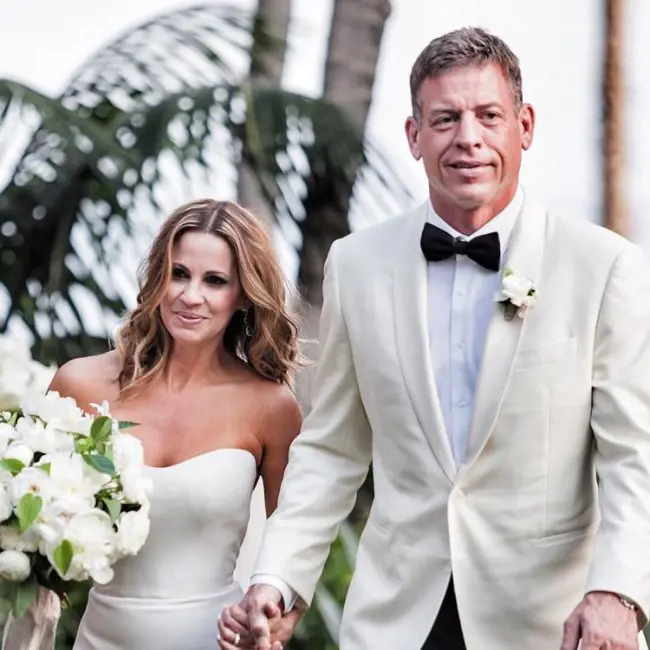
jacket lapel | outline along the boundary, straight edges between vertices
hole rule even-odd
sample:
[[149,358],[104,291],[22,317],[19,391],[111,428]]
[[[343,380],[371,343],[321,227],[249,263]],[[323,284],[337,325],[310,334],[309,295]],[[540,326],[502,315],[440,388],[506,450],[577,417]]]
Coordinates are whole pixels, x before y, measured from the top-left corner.
[[[467,455],[462,469],[469,468],[481,452],[494,428],[502,401],[505,394],[520,340],[530,314],[522,319],[516,315],[509,321],[504,318],[503,306],[495,302],[493,315],[489,325],[477,383],[474,405],[474,411],[469,433]],[[535,286],[539,285],[542,262],[546,221],[546,214],[543,208],[529,199],[525,199],[523,207],[511,238],[504,266],[512,269],[515,274],[531,278]]]
[[393,283],[396,337],[399,358],[405,383],[415,412],[435,457],[449,479],[453,482],[456,474],[455,463],[447,435],[434,378],[431,360],[428,329],[428,300],[427,263],[420,251],[420,238],[427,216],[428,204],[426,202],[410,215],[405,217],[406,222],[404,236],[398,249]]

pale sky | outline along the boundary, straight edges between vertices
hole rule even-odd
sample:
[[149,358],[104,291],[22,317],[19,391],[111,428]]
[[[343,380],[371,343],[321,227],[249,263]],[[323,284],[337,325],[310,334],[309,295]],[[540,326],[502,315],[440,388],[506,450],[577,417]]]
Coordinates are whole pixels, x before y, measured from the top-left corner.
[[[385,31],[368,133],[382,145],[418,200],[427,196],[423,172],[410,157],[403,133],[403,122],[409,111],[408,76],[413,61],[426,42],[444,32],[464,25],[483,25],[505,39],[521,59],[525,100],[533,103],[538,114],[534,146],[524,157],[523,184],[552,207],[580,218],[598,220],[601,199],[600,164],[600,77],[602,60],[602,2],[598,0],[547,0],[535,3],[518,0],[468,0],[444,2],[429,0],[393,0],[393,11]],[[0,77],[15,78],[48,93],[59,92],[80,62],[97,48],[126,28],[162,11],[196,3],[196,0],[113,0],[111,7],[81,0],[26,0],[0,3]],[[650,53],[650,1],[628,0],[626,36],[627,146],[628,192],[635,239],[650,252],[650,221],[643,212],[650,203],[650,184],[645,179],[645,153],[650,141],[644,118],[650,113],[650,78],[646,72]],[[318,95],[332,0],[294,0],[294,19],[284,84],[288,89]],[[256,0],[235,0],[238,5],[252,7]]]

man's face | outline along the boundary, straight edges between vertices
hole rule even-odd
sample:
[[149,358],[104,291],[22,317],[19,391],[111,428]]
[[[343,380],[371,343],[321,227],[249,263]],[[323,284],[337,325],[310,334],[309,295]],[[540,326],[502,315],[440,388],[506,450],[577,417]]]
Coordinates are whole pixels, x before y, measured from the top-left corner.
[[534,113],[530,104],[517,109],[512,90],[500,67],[492,63],[482,66],[468,66],[456,68],[439,76],[425,79],[420,89],[421,116],[419,122],[412,117],[407,120],[406,131],[411,151],[416,160],[422,159],[429,183],[431,197],[436,209],[446,208],[473,211],[485,206],[493,206],[496,214],[510,201],[516,189],[523,150],[528,149],[533,141]]

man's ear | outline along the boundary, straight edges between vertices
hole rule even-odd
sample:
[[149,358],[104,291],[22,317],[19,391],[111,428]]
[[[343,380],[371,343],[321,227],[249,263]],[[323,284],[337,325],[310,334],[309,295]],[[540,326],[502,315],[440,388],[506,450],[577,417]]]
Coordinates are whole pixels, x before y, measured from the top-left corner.
[[410,151],[415,160],[419,162],[421,155],[419,144],[419,138],[420,128],[418,122],[415,117],[409,116],[405,123],[405,131]]

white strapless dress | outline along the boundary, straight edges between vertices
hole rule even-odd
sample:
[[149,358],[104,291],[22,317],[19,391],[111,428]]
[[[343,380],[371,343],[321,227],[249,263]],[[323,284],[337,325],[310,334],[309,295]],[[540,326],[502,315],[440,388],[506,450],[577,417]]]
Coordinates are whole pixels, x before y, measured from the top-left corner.
[[[251,500],[257,473],[255,458],[250,452],[238,449],[218,449],[173,466],[162,468],[146,468],[154,483],[151,505],[151,527],[149,537],[138,555],[121,561],[115,565],[115,577],[108,585],[92,587],[73,650],[216,650],[217,620],[225,605],[239,602],[243,595],[241,580],[237,580],[236,567],[247,529],[250,513],[263,518],[261,501],[251,509]],[[254,528],[261,529],[259,518]]]

